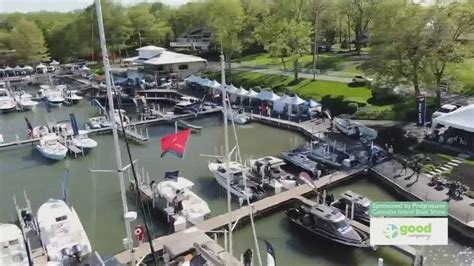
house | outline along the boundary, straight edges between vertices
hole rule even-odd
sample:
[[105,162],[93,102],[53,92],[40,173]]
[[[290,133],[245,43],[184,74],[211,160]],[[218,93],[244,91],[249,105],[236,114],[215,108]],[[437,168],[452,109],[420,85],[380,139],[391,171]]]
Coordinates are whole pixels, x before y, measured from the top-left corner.
[[139,71],[154,75],[167,75],[176,74],[178,79],[182,79],[205,68],[207,64],[207,60],[196,56],[173,52],[161,47],[153,46],[147,46],[136,49],[138,52],[138,56],[123,60],[133,66],[137,66]]
[[179,36],[174,42],[170,42],[170,46],[176,50],[206,51],[214,50],[215,46],[212,42],[212,32],[209,28],[205,27],[195,27],[187,31]]

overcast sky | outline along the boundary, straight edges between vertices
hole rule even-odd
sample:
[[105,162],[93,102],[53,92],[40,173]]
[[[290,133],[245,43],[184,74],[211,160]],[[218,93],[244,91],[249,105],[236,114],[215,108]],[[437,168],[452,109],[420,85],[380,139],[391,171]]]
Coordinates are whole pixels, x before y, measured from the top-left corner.
[[[53,11],[69,11],[86,7],[94,2],[94,0],[0,0],[0,13],[7,12],[31,12],[44,10]],[[114,0],[112,1],[119,2],[125,5],[135,4],[141,2],[162,2],[166,4],[174,6],[178,6],[190,1],[191,0]]]

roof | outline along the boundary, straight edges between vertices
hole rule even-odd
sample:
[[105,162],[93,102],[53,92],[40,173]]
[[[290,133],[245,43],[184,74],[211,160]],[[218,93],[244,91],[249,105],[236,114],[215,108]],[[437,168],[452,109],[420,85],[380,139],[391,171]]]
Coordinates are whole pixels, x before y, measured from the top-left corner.
[[135,49],[138,51],[165,51],[166,49],[164,48],[151,45],[148,46],[146,46]]
[[306,101],[302,99],[297,95],[294,96],[289,99],[289,103],[294,105],[298,105],[306,103],[304,102]]
[[173,52],[165,50],[158,55],[152,58],[145,61],[144,60],[144,64],[151,65],[160,65],[177,64],[181,63],[202,62],[208,62],[204,59],[196,56],[178,53]]
[[343,198],[347,199],[352,202],[352,201],[360,204],[365,207],[369,207],[370,201],[369,199],[358,194],[349,190],[349,191],[344,192],[341,196]]
[[11,224],[0,224],[0,233],[1,231],[0,238],[0,243],[2,243],[10,241],[17,239],[21,239],[22,238],[22,234],[20,230],[17,225]]
[[246,96],[248,97],[252,97],[252,98],[256,96],[257,95],[259,94],[252,89],[250,89],[247,94]]
[[235,94],[243,96],[248,94],[248,91],[241,87],[239,89]]
[[312,213],[323,219],[332,221],[333,222],[337,222],[345,219],[345,216],[337,210],[332,207],[326,205],[320,204],[319,204],[311,208],[311,213]]
[[440,124],[463,130],[470,132],[474,132],[474,124],[472,121],[472,117],[474,117],[474,104],[462,107],[452,112],[439,117],[433,118],[433,128],[435,128],[437,124]]
[[254,97],[257,98],[261,100],[274,101],[280,99],[280,96],[276,95],[273,91],[269,91],[263,90]]

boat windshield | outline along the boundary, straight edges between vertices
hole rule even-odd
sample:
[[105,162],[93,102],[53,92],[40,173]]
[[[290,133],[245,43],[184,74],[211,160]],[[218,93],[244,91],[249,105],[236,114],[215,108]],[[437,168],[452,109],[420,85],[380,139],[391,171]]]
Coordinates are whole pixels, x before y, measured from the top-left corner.
[[335,222],[334,225],[337,231],[342,232],[346,231],[349,227],[349,226],[346,221],[342,220],[343,221]]

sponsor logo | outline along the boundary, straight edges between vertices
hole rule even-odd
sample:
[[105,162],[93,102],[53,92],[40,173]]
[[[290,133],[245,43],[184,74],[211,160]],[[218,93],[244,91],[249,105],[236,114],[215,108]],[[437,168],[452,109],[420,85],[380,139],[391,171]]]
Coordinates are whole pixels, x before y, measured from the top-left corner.
[[370,224],[370,237],[371,245],[446,245],[448,238],[448,227],[447,218],[371,218]]

